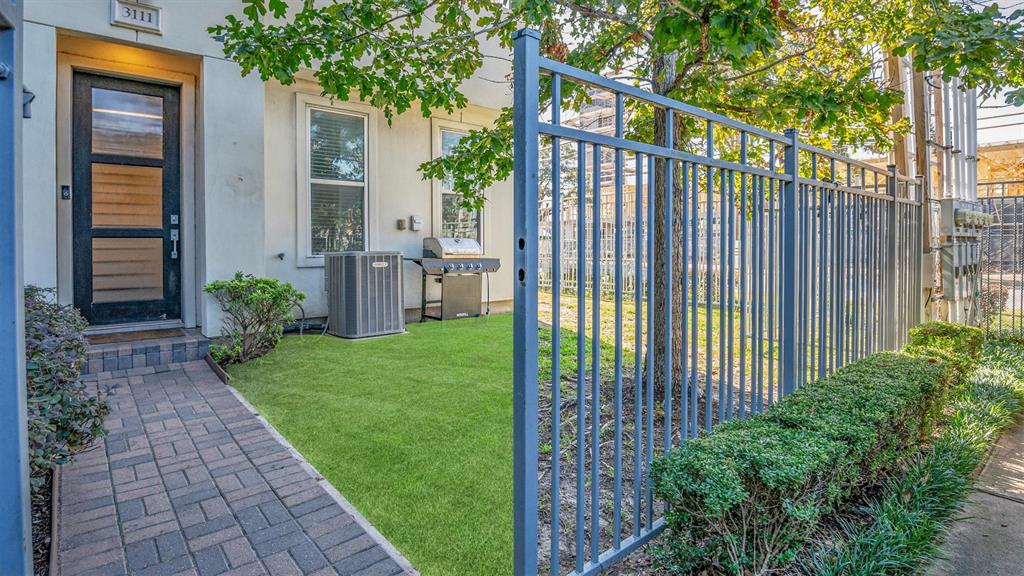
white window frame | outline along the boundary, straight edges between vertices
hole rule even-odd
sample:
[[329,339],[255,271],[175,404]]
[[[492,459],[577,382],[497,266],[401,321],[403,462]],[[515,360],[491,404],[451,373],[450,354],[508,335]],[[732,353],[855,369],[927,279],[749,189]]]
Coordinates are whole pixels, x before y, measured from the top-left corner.
[[[296,129],[296,172],[297,176],[296,195],[296,261],[299,267],[323,267],[324,256],[312,254],[311,195],[311,184],[318,184],[350,186],[362,186],[364,195],[363,232],[363,250],[371,250],[375,243],[373,226],[376,221],[377,175],[377,111],[373,107],[357,102],[342,102],[311,94],[297,93],[295,121]],[[313,109],[363,118],[364,124],[364,182],[357,182],[311,178],[310,173],[310,119]]]
[[[465,135],[474,130],[478,130],[482,126],[448,119],[432,118],[432,143],[431,158],[440,158],[443,150],[442,145],[442,132],[453,132]],[[431,224],[433,237],[443,234],[443,182],[435,178],[432,182],[432,215]],[[486,252],[487,215],[489,211],[481,206],[479,221],[480,229],[479,233],[481,248]],[[484,193],[485,199],[488,195],[485,189]]]

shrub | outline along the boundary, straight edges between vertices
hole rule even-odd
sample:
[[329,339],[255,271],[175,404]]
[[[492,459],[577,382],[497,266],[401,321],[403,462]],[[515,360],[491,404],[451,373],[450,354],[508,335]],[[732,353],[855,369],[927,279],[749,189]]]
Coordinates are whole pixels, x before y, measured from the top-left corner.
[[928,322],[911,329],[909,333],[909,346],[938,349],[950,353],[959,354],[972,359],[977,359],[981,353],[985,340],[985,332],[979,328],[958,324],[940,322]]
[[[909,352],[878,353],[841,368],[837,372],[794,393],[759,416],[718,426],[713,432],[679,447],[653,464],[652,479],[656,495],[666,503],[667,538],[661,557],[667,567],[681,573],[701,570],[765,574],[790,565],[808,538],[819,528],[821,518],[885,476],[914,451],[935,420],[944,391],[964,377],[966,365],[951,349],[973,351],[977,331],[933,324],[915,332]],[[944,354],[958,362],[943,361]]]
[[244,362],[263,355],[273,349],[280,340],[285,325],[293,320],[293,309],[305,299],[305,295],[290,284],[270,278],[261,278],[239,272],[231,279],[212,282],[204,286],[204,291],[212,295],[226,314],[222,331],[227,343],[211,346],[211,354],[218,363]]
[[49,474],[55,466],[68,462],[76,452],[104,433],[102,425],[107,409],[105,403],[90,395],[80,379],[81,368],[85,360],[86,342],[83,333],[87,322],[75,308],[56,304],[51,290],[28,286],[25,290],[25,334],[28,430],[31,481],[34,492],[45,486]]
[[664,517],[670,530],[660,560],[678,574],[716,566],[731,572],[739,572],[743,566],[759,573],[792,561],[799,544],[817,525],[820,515],[835,496],[836,472],[846,469],[843,445],[810,431],[783,427],[762,417],[720,425],[713,434],[689,442],[655,462],[652,472],[655,494],[669,504]]
[[978,323],[982,325],[987,325],[1001,313],[1006,307],[1009,296],[1009,290],[1001,286],[994,286],[996,287],[980,289],[977,296],[978,302]]

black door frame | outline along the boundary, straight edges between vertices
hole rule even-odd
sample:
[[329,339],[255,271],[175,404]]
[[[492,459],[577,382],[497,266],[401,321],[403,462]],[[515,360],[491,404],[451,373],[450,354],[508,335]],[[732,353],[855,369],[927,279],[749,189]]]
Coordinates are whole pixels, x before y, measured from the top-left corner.
[[[182,300],[181,248],[184,225],[181,211],[180,118],[180,87],[87,72],[73,71],[72,88],[72,186],[73,194],[72,217],[73,239],[74,303],[92,325],[131,323],[182,319]],[[163,97],[163,159],[156,159],[93,153],[91,149],[92,121],[92,91],[94,87],[154,96]],[[163,238],[163,299],[157,300],[92,304],[92,239],[101,237],[140,238]],[[95,162],[107,164],[161,167],[163,179],[163,228],[92,228],[92,198],[91,165]],[[171,228],[178,231],[177,243],[171,241]],[[171,215],[177,215],[178,221],[172,224]],[[171,258],[176,243],[177,257]]]

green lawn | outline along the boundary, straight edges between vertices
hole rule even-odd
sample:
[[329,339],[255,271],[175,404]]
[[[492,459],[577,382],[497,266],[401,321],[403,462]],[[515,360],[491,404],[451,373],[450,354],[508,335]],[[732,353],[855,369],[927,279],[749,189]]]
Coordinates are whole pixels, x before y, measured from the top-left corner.
[[512,315],[497,315],[486,318],[408,325],[409,334],[357,341],[316,335],[286,337],[275,351],[261,359],[231,367],[232,384],[346,497],[426,576],[485,574],[490,575],[512,574],[512,400],[511,387]]

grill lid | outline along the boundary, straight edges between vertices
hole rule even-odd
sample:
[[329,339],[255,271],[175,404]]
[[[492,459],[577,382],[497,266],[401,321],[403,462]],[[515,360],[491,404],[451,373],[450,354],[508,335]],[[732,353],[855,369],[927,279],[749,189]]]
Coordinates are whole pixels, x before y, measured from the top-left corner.
[[455,238],[445,237],[439,238],[432,237],[424,239],[423,244],[424,257],[442,258],[463,257],[473,257],[482,255],[482,249],[480,245],[476,240],[467,238]]

